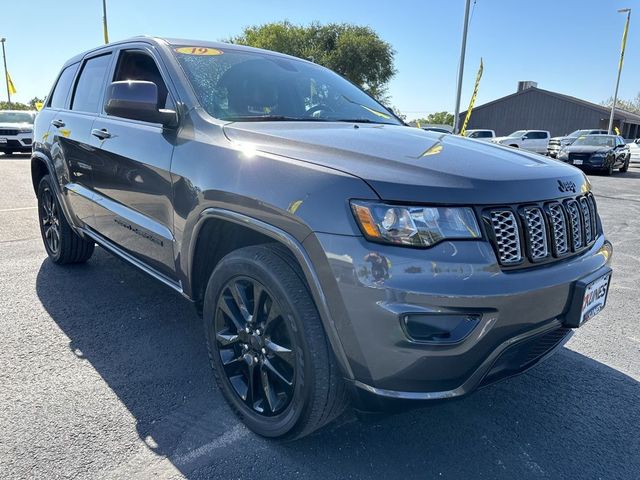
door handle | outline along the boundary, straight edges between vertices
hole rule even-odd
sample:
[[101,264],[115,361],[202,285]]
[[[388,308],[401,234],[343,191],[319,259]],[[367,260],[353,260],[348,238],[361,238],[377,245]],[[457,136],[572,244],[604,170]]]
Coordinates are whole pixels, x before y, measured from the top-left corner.
[[92,129],[91,134],[96,137],[102,140],[107,139],[111,137],[111,134],[105,129]]
[[61,120],[53,120],[52,122],[51,120],[51,125],[52,125],[57,128],[61,128],[65,126],[65,123]]

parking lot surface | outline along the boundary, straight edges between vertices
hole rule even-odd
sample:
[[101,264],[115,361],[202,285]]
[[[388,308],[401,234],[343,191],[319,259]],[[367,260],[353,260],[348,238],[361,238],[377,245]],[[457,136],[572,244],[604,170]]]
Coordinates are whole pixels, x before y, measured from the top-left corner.
[[30,181],[29,156],[0,157],[0,473],[1,478],[310,478],[333,479],[360,478],[536,478],[640,479],[640,303],[637,292],[640,282],[640,169],[636,163],[625,175],[590,176],[607,235],[614,245],[614,273],[607,308],[577,332],[567,345],[543,364],[523,375],[489,387],[463,399],[362,422],[351,411],[327,428],[298,442],[285,444],[257,438],[233,417],[214,384],[208,363],[201,323],[192,306],[180,296],[99,248],[86,266],[58,267],[48,261],[38,231],[36,203]]

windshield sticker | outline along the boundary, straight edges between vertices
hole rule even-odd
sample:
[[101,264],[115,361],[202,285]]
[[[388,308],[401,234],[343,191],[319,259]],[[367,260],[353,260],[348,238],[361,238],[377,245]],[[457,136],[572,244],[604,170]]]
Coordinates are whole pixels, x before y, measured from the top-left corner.
[[206,56],[211,56],[222,55],[223,51],[213,48],[203,47],[188,46],[184,47],[178,47],[173,50],[178,53],[187,55]]

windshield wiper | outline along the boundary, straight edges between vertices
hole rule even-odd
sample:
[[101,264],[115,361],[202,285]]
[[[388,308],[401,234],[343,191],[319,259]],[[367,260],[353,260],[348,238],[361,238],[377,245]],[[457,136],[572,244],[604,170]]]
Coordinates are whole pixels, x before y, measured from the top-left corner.
[[363,118],[356,118],[352,119],[331,119],[331,121],[341,122],[354,123],[360,123],[377,124],[392,125],[396,125],[396,124],[389,122],[376,121],[374,120]]
[[236,116],[226,117],[224,120],[235,122],[234,121],[260,122],[258,121],[327,121],[326,119],[309,117],[297,117],[281,115],[248,115],[244,116]]

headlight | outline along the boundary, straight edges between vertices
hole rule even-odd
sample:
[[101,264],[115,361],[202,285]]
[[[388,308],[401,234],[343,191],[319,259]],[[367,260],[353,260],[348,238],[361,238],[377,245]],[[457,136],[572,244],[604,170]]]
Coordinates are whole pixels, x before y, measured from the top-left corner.
[[367,239],[379,242],[420,247],[428,247],[447,239],[473,239],[481,237],[480,231],[474,211],[468,207],[434,207],[400,206],[364,201],[352,201],[351,205],[358,224]]
[[33,129],[31,128],[20,128],[19,131],[21,133],[32,133],[33,131]]
[[596,152],[591,155],[592,158],[596,158],[605,157],[607,154],[607,152]]
[[557,155],[557,158],[560,159],[564,159],[568,158],[568,154],[567,151],[563,150],[560,150]]

